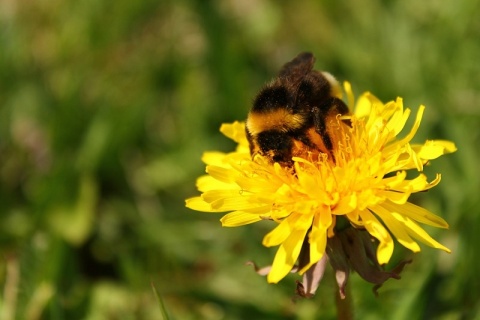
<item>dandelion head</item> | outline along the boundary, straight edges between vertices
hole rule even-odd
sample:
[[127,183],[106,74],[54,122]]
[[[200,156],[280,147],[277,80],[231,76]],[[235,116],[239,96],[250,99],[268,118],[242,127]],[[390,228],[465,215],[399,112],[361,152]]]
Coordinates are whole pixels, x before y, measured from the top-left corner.
[[420,105],[410,126],[406,121],[412,116],[410,109],[404,107],[401,97],[384,104],[372,94],[364,92],[355,103],[350,85],[345,82],[344,87],[351,113],[329,117],[327,125],[332,148],[326,152],[320,152],[306,148],[303,152],[296,152],[288,165],[273,161],[264,154],[251,154],[244,123],[238,122],[222,125],[220,132],[237,143],[237,149],[231,153],[208,152],[203,155],[207,175],[198,178],[197,186],[202,195],[186,200],[186,206],[192,209],[207,212],[229,212],[220,219],[224,227],[235,227],[267,220],[273,221],[274,227],[262,240],[265,247],[278,247],[272,265],[265,269],[257,268],[257,273],[266,274],[269,283],[277,283],[292,271],[304,275],[304,281],[296,287],[299,295],[308,296],[314,294],[328,260],[335,270],[341,294],[348,277],[349,270],[354,269],[367,281],[380,285],[389,278],[397,278],[405,262],[388,273],[381,266],[389,262],[394,249],[394,240],[414,252],[420,251],[419,242],[446,252],[451,251],[435,240],[422,228],[422,224],[442,228],[449,228],[445,220],[425,209],[408,201],[411,194],[427,190],[440,183],[440,173],[429,180],[422,172],[425,165],[440,156],[457,150],[451,141],[431,140],[418,144],[412,142],[420,125],[425,107]]

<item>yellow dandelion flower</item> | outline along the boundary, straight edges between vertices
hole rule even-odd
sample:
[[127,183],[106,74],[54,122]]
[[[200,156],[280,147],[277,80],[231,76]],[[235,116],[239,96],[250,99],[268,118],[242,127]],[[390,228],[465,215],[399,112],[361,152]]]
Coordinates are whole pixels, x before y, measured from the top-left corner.
[[[220,131],[239,145],[232,153],[206,152],[202,159],[206,164],[207,175],[198,178],[197,189],[203,194],[186,200],[186,206],[195,210],[210,212],[230,212],[221,218],[222,225],[228,227],[240,226],[264,220],[272,220],[279,224],[263,238],[263,245],[269,247],[279,246],[272,265],[268,270],[268,282],[276,283],[293,270],[303,274],[325,257],[328,243],[335,235],[339,219],[345,219],[357,230],[365,230],[378,241],[375,259],[381,266],[391,259],[394,247],[393,235],[399,243],[414,252],[420,251],[418,241],[435,248],[450,252],[448,248],[433,239],[418,223],[448,229],[447,221],[408,201],[410,194],[427,190],[441,182],[439,173],[431,182],[421,171],[429,161],[456,150],[455,145],[450,141],[430,140],[421,145],[411,143],[419,127],[425,107],[421,105],[417,111],[412,128],[403,134],[411,110],[404,108],[402,98],[384,104],[370,93],[364,93],[357,101],[352,115],[338,117],[329,124],[333,146],[332,158],[324,154],[293,158],[293,167],[283,167],[259,155],[251,158],[245,132],[244,123],[236,122],[222,125]],[[308,261],[295,267],[302,250],[307,250]],[[350,85],[346,83],[345,88],[350,106],[355,103]],[[407,170],[415,170],[419,172],[415,178],[407,179]]]

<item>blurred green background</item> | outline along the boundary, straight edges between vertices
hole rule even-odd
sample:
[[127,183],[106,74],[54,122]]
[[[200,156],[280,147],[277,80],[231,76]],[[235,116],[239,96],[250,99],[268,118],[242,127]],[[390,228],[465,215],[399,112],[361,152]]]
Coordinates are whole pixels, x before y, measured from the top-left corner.
[[316,68],[332,72],[341,81],[350,80],[357,95],[368,89],[385,101],[402,96],[406,105],[416,110],[420,103],[428,107],[416,142],[430,138],[454,140],[459,152],[436,160],[426,171],[430,178],[441,171],[443,182],[433,190],[413,197],[413,201],[444,217],[451,225],[450,230],[425,229],[454,251],[451,255],[427,247],[415,256],[397,245],[393,263],[414,256],[399,281],[389,280],[374,298],[371,285],[353,275],[351,280],[356,319],[480,319],[480,248],[479,166],[480,152],[480,2],[475,0],[387,1],[374,0],[346,1],[201,0],[33,1],[0,0],[0,319],[162,319],[162,310],[152,288],[153,284],[172,319],[335,319],[334,295],[337,291],[331,274],[327,275],[313,299],[291,302],[297,277],[292,275],[277,285],[270,285],[243,263],[252,259],[262,265],[270,262],[276,250],[261,247],[262,236],[273,226],[266,222],[239,228],[220,228],[220,215],[194,212],[184,208],[184,199],[196,195],[195,179],[205,171],[200,159],[203,150],[231,150],[234,145],[217,131],[221,123],[245,119],[253,96],[265,82],[275,75],[281,65],[301,51],[312,51],[317,57]]

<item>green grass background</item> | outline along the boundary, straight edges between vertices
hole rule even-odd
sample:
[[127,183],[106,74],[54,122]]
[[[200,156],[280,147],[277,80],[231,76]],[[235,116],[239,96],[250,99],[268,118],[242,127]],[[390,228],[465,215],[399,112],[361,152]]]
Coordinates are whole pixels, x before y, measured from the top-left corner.
[[238,228],[221,228],[218,214],[193,212],[184,207],[184,198],[196,195],[195,179],[205,171],[200,159],[203,150],[231,150],[234,145],[217,131],[221,123],[245,119],[251,100],[262,84],[274,76],[281,65],[301,51],[312,51],[317,57],[316,68],[330,71],[340,80],[350,80],[357,95],[368,90],[386,102],[402,95],[405,105],[415,109],[421,104],[428,106],[416,142],[429,138],[454,140],[459,151],[436,160],[426,171],[431,180],[436,172],[442,172],[442,184],[430,191],[411,199],[448,220],[451,230],[426,229],[454,252],[448,254],[423,246],[421,253],[414,255],[397,245],[392,263],[413,256],[400,281],[389,279],[375,299],[370,286],[354,274],[351,280],[356,319],[480,319],[480,231],[480,143],[480,2],[475,0],[318,1],[228,0],[140,0],[25,1],[1,0],[0,11],[0,319],[162,319],[162,308],[151,286],[158,292],[171,319],[335,319],[334,295],[337,291],[330,270],[313,299],[291,302],[297,277],[293,274],[277,285],[270,285],[243,263],[252,259],[262,265],[270,262],[276,250],[261,247],[261,238],[273,226],[267,222]]

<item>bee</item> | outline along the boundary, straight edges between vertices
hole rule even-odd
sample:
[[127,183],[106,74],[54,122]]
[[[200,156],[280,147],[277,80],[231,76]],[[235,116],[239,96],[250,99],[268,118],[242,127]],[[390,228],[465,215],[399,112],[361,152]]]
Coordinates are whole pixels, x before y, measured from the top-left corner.
[[333,144],[328,123],[339,115],[347,115],[349,111],[345,103],[340,99],[341,95],[340,86],[334,77],[330,73],[313,70],[315,59],[312,53],[305,52],[298,55],[282,67],[277,77],[263,87],[253,100],[253,104],[246,121],[246,134],[249,144],[252,157],[258,154],[266,157],[272,162],[277,162],[284,166],[293,166],[292,157],[323,153],[328,154],[332,157]]

